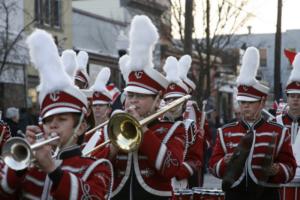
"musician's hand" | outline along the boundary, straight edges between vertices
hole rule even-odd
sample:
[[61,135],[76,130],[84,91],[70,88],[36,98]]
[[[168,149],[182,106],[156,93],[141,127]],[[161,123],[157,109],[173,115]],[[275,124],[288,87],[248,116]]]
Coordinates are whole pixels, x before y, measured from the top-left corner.
[[279,171],[279,164],[275,163],[273,163],[269,170],[269,175],[271,176],[275,176]]
[[36,160],[38,165],[44,172],[49,173],[53,172],[56,168],[54,161],[52,157],[52,149],[51,145],[47,145],[49,144],[45,145],[44,145],[39,148],[35,150],[35,156],[34,156]]
[[229,153],[225,155],[223,160],[224,160],[225,163],[228,164],[233,154],[234,153]]
[[36,139],[36,135],[37,133],[41,133],[43,131],[40,128],[40,127],[32,125],[31,126],[27,126],[26,129],[26,134],[25,132],[26,140],[30,143],[28,144],[32,144],[35,143]]

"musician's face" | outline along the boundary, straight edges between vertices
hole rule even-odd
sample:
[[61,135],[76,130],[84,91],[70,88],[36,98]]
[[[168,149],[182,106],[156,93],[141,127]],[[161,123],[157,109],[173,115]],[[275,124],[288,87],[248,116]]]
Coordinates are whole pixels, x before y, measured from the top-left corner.
[[111,111],[111,109],[109,105],[107,104],[94,104],[96,105],[92,105],[92,109],[95,120],[96,121],[101,121],[106,120],[109,115]]
[[131,106],[135,106],[135,109],[138,114],[143,117],[144,117],[148,116],[151,111],[153,104],[155,103],[157,104],[153,106],[157,109],[159,105],[159,101],[155,102],[155,97],[154,95],[135,93],[131,92],[127,92],[125,102],[125,109],[129,108]]
[[287,103],[289,107],[290,110],[298,112],[300,111],[300,94],[288,94],[287,97]]
[[[183,104],[181,104],[171,109],[166,113],[165,114],[166,117],[172,120],[173,119],[180,118],[178,117],[182,116],[184,110],[183,109]],[[165,99],[165,103],[168,104],[174,101],[180,97],[176,97],[178,98],[169,98]]]
[[[59,136],[60,136],[59,144],[64,146],[72,135],[74,130],[74,128],[76,125],[75,115],[71,113],[61,113],[63,114],[58,114],[47,117],[43,122],[43,128],[46,135],[50,135],[51,133],[55,133]],[[77,141],[72,141],[72,144],[75,144],[76,142]]]
[[264,105],[264,100],[263,102],[259,101],[252,102],[244,101],[239,101],[240,108],[241,114],[244,120],[249,121],[255,121],[260,115],[262,109]]

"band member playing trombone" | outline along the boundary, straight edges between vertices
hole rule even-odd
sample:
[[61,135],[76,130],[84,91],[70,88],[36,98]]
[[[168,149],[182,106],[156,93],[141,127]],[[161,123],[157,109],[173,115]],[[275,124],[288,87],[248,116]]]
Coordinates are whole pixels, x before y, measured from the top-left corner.
[[[92,110],[95,121],[95,127],[100,126],[105,122],[109,120],[109,117],[111,113],[111,108],[112,98],[109,92],[106,88],[106,85],[110,77],[110,73],[111,73],[109,68],[105,67],[99,72],[94,84],[89,89],[93,91],[92,102],[91,100],[92,106]],[[100,144],[108,139],[107,126],[103,126],[94,131],[89,131],[85,136],[85,141],[87,142],[84,147],[83,152],[84,153],[89,151],[99,144]],[[91,156],[93,157],[100,158],[107,157],[109,152],[109,148],[102,148],[97,151],[93,152]]]
[[299,135],[300,125],[300,54],[298,53],[295,58],[293,64],[293,68],[286,87],[287,105],[288,109],[281,112],[282,114],[276,116],[276,122],[288,128],[291,135],[291,143],[293,150],[297,163],[297,168],[295,178],[289,183],[283,186],[281,190],[281,200],[295,200],[300,198],[300,167],[299,169],[300,161],[300,133]]
[[[111,164],[108,160],[100,159],[96,161],[88,157],[82,157],[79,145],[77,143],[78,139],[83,136],[86,126],[84,122],[84,117],[87,107],[87,100],[85,95],[76,87],[63,69],[60,61],[57,48],[51,35],[42,30],[37,30],[28,37],[27,42],[29,47],[31,59],[35,66],[39,71],[41,82],[39,88],[39,100],[41,107],[40,115],[43,123],[42,127],[34,126],[28,126],[26,132],[26,137],[27,141],[30,145],[26,148],[26,140],[8,140],[7,145],[3,149],[2,156],[6,164],[1,172],[3,172],[0,186],[1,194],[6,194],[8,197],[15,196],[19,199],[109,199],[112,183],[112,177],[113,173]],[[58,151],[57,155],[52,155],[53,147],[58,147]],[[40,132],[44,137],[36,141],[36,137]],[[51,140],[48,138],[55,135]],[[26,163],[31,165],[26,167]],[[23,164],[25,169],[21,169]]]
[[265,104],[269,88],[258,82],[255,78],[259,64],[259,53],[257,49],[249,46],[244,55],[239,77],[237,79],[238,90],[237,97],[241,110],[241,120],[224,126],[218,130],[218,134],[216,142],[210,162],[210,169],[213,175],[222,179],[222,188],[225,192],[225,200],[238,200],[242,199],[246,200],[279,199],[279,193],[278,188],[280,184],[289,182],[294,177],[296,164],[290,143],[290,136],[287,129],[277,123],[265,121],[261,116],[261,111]]
[[[190,188],[194,187],[199,186],[199,170],[201,170],[203,162],[203,132],[201,135],[199,126],[196,125],[194,120],[188,119],[183,120],[183,114],[185,110],[185,105],[181,105],[176,107],[165,113],[164,117],[172,122],[183,121],[186,130],[185,137],[185,142],[184,161],[177,173],[177,174],[172,180],[172,186],[174,190],[180,189],[188,187]],[[166,59],[166,62],[163,68],[166,73],[166,78],[169,82],[168,88],[164,94],[164,100],[167,104],[183,96],[188,94],[188,88],[182,81],[179,76],[178,71],[178,60],[174,57],[171,56]]]
[[[167,121],[161,121],[157,119],[142,127],[142,140],[137,150],[130,153],[125,153],[116,149],[117,152],[112,161],[114,168],[115,177],[114,181],[113,198],[115,200],[119,199],[124,200],[128,199],[137,200],[143,199],[152,200],[168,199],[172,196],[171,179],[177,174],[183,159],[184,139],[183,137],[185,132],[184,127],[181,122],[172,123]],[[130,34],[129,58],[126,64],[128,71],[123,71],[124,78],[127,81],[125,90],[126,94],[125,103],[125,111],[137,119],[140,120],[156,112],[160,104],[161,94],[169,84],[165,77],[153,68],[152,57],[152,52],[157,41],[158,37],[157,30],[148,17],[143,16],[136,16],[132,19]]]

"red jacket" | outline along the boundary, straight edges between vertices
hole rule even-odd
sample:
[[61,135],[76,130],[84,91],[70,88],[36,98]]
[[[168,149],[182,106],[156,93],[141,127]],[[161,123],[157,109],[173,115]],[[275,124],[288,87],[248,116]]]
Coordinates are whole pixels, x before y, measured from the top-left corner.
[[[273,186],[288,182],[294,177],[296,166],[295,158],[294,158],[290,142],[290,136],[287,129],[276,123],[272,122],[268,122],[261,118],[254,123],[254,136],[253,143],[248,158],[246,162],[248,171],[247,172],[253,181],[257,184],[260,179],[262,172],[260,167],[263,161],[265,154],[264,154],[274,133],[276,138],[275,151],[273,157],[274,163],[279,163],[279,172],[274,176],[270,177],[266,186]],[[227,165],[224,161],[224,156],[228,153],[232,153],[237,146],[241,138],[250,130],[250,126],[245,121],[239,121],[228,124],[218,130],[218,135],[209,165],[211,173],[218,178],[223,178]],[[245,170],[233,185],[233,187],[238,185],[242,180],[245,175]]]
[[108,199],[112,188],[112,179],[113,175],[112,170],[112,166],[108,160],[102,159],[96,161],[87,157],[81,157],[81,152],[79,146],[73,146],[60,152],[58,156],[60,160],[56,160],[58,168],[53,172],[48,175],[34,166],[22,171],[17,172],[8,168],[6,165],[3,169],[4,174],[1,183],[1,188],[0,186],[1,193],[5,193],[8,195],[18,195],[19,199],[77,199]]
[[[202,119],[202,113],[199,108],[196,102],[194,101],[189,100],[186,104],[186,109],[183,115],[184,120],[187,119],[189,119],[194,120],[197,127],[200,128],[200,126]],[[207,119],[205,119],[204,126],[204,135],[201,137],[203,137],[205,142],[204,145],[205,145],[204,148],[207,149],[211,147],[212,147],[212,135]]]
[[1,150],[3,145],[11,136],[10,130],[7,124],[1,120],[0,121],[0,148]]
[[276,122],[288,128],[289,132],[291,136],[291,140],[292,144],[294,143],[300,126],[300,118],[294,118],[288,114],[286,112],[285,114],[281,114],[277,116],[276,117]]
[[[130,182],[130,177],[135,175],[141,187],[148,193],[158,196],[171,196],[171,178],[175,176],[180,168],[183,160],[184,140],[185,131],[182,122],[171,123],[165,121],[163,122],[158,120],[148,125],[149,130],[144,133],[143,139],[138,151],[126,154],[126,153],[119,152],[112,161],[114,168],[115,177],[112,197],[113,196],[119,193],[124,187],[127,182]],[[134,169],[132,173],[130,169]]]

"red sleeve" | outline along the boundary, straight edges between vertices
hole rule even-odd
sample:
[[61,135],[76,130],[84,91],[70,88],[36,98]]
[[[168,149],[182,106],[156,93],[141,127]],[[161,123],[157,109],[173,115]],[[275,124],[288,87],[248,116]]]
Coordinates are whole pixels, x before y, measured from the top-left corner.
[[51,193],[54,199],[75,199],[73,200],[80,199],[106,199],[108,194],[110,195],[112,179],[112,174],[111,167],[106,163],[97,163],[99,160],[91,164],[85,173],[88,173],[88,176],[83,175],[83,177],[78,177],[74,174],[68,171],[63,170],[63,174],[61,179],[58,185],[52,187]]
[[0,149],[2,149],[2,147],[7,140],[11,137],[10,129],[9,128],[4,122],[0,121]]
[[176,176],[178,170],[183,160],[184,143],[184,139],[185,131],[184,127],[180,125],[174,132],[168,141],[164,144],[162,139],[157,136],[152,130],[148,130],[148,131],[144,133],[144,137],[139,150],[144,154],[148,156],[149,164],[157,170],[160,174],[166,178],[170,178]]
[[219,178],[222,178],[224,175],[226,169],[226,165],[223,159],[225,155],[225,153],[222,147],[221,142],[220,135],[219,137],[220,132],[218,130],[218,137],[217,137],[215,145],[213,149],[212,155],[209,162],[209,169],[211,173],[215,176]]
[[[274,176],[270,177],[269,182],[274,183],[286,183],[292,180],[295,174],[295,173],[297,166],[293,153],[291,145],[291,138],[289,132],[286,130],[282,137],[282,145],[274,162],[275,163],[279,164],[279,172]],[[280,145],[280,140],[279,143]]]

